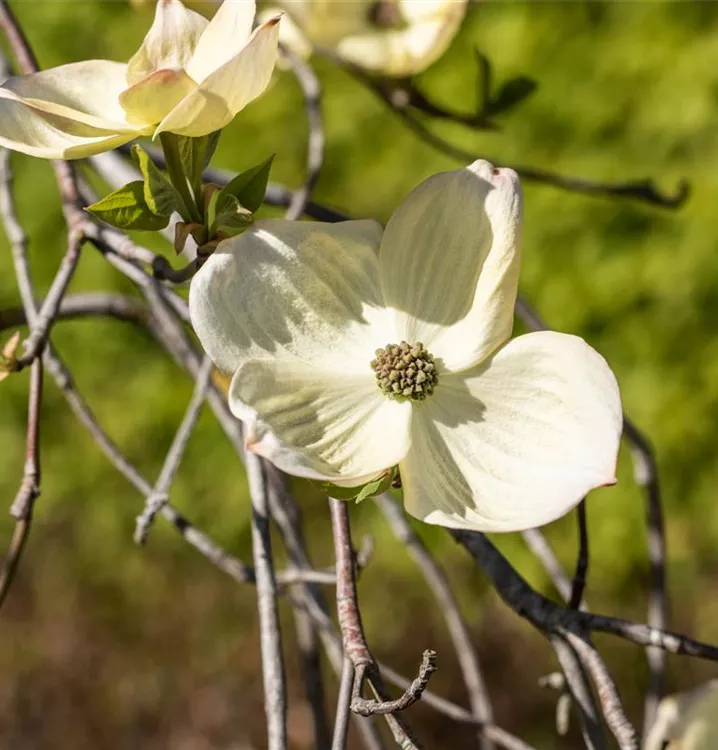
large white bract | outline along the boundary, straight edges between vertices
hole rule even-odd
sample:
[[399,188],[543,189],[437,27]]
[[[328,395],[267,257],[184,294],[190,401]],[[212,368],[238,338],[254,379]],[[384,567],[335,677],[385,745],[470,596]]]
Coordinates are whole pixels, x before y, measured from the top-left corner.
[[252,33],[255,0],[230,0],[222,4],[211,22],[187,8],[178,0],[158,0],[155,19],[139,50],[127,64],[103,60],[92,60],[68,64],[34,74],[9,78],[0,88],[0,145],[41,158],[77,159],[109,150],[140,136],[169,132],[184,136],[201,137],[226,126],[238,112],[267,88],[277,56],[278,18],[270,19]]
[[265,14],[274,14],[278,8],[287,12],[280,31],[281,40],[301,56],[308,56],[314,47],[330,51],[347,62],[371,72],[391,76],[408,76],[424,70],[444,53],[457,33],[466,12],[469,0],[271,0],[265,4]]
[[[229,396],[231,410],[247,424],[248,446],[290,474],[356,487],[399,464],[407,512],[429,523],[489,531],[517,530],[542,525],[566,513],[592,488],[613,483],[623,415],[616,380],[603,358],[578,337],[551,332],[531,333],[510,341],[520,262],[521,195],[517,174],[480,160],[466,168],[429,177],[400,205],[384,230],[374,220],[329,224],[262,220],[242,235],[222,243],[191,283],[190,302],[192,321],[206,351],[220,369],[233,374]],[[422,399],[389,397],[380,386],[371,365],[377,349],[405,341],[413,347],[421,342],[433,358],[438,379],[432,393]]]

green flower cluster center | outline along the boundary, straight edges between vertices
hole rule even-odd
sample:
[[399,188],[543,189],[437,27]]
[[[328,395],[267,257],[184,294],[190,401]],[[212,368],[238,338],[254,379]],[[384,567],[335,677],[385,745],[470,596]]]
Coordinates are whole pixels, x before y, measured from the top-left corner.
[[383,348],[375,350],[376,358],[369,363],[375,373],[378,386],[386,395],[397,400],[423,400],[432,394],[438,382],[438,377],[433,355],[429,353],[421,342],[413,344],[403,341],[399,344],[388,344]]

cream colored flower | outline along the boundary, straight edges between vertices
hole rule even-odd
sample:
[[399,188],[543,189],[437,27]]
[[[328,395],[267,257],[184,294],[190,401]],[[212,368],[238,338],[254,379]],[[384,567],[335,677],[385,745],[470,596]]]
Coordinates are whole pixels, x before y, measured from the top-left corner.
[[416,188],[398,208],[384,230],[374,220],[330,224],[261,220],[244,234],[222,243],[192,281],[190,293],[191,318],[202,345],[220,369],[233,374],[228,400],[233,413],[247,423],[247,446],[291,474],[355,487],[399,464],[407,512],[429,523],[490,531],[516,530],[544,524],[568,512],[591,488],[613,483],[622,418],[617,382],[603,358],[578,337],[551,332],[533,333],[510,340],[518,279],[521,200],[517,174],[479,161],[464,169],[435,175]]
[[346,61],[369,71],[389,76],[408,76],[427,68],[444,53],[457,33],[466,11],[468,0],[275,0],[266,13],[271,15],[277,7],[287,12],[280,31],[280,39],[302,56],[309,56],[313,47],[330,50]]
[[278,36],[277,17],[269,20],[252,33],[255,0],[225,0],[210,23],[202,16],[185,8],[179,0],[159,0],[153,24],[136,54],[127,64],[103,60],[91,60],[65,65],[34,74],[9,78],[0,88],[0,145],[41,158],[79,158],[109,150],[138,136],[169,132],[185,136],[201,137],[226,126],[240,110],[263,92],[269,82],[276,58]]
[[718,750],[718,680],[712,680],[690,690],[664,698],[659,705],[656,719],[646,740],[645,750]]

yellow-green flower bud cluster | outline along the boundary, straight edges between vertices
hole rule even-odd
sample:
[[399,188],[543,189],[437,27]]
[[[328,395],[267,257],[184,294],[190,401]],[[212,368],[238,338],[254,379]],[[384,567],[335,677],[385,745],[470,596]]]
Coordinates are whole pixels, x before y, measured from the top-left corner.
[[384,347],[376,350],[376,358],[369,363],[375,373],[378,386],[387,396],[399,400],[423,400],[433,392],[438,380],[434,359],[421,342],[413,344],[403,341],[399,344],[388,344]]

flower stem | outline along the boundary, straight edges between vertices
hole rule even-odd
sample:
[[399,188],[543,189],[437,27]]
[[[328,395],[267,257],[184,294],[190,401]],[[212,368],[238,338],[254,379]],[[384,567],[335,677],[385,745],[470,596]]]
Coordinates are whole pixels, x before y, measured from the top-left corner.
[[199,207],[196,199],[193,195],[188,176],[186,175],[180,150],[178,137],[171,133],[160,133],[160,139],[166,160],[167,172],[171,182],[178,192],[183,202],[186,214],[182,217],[187,221],[204,223],[203,209]]

